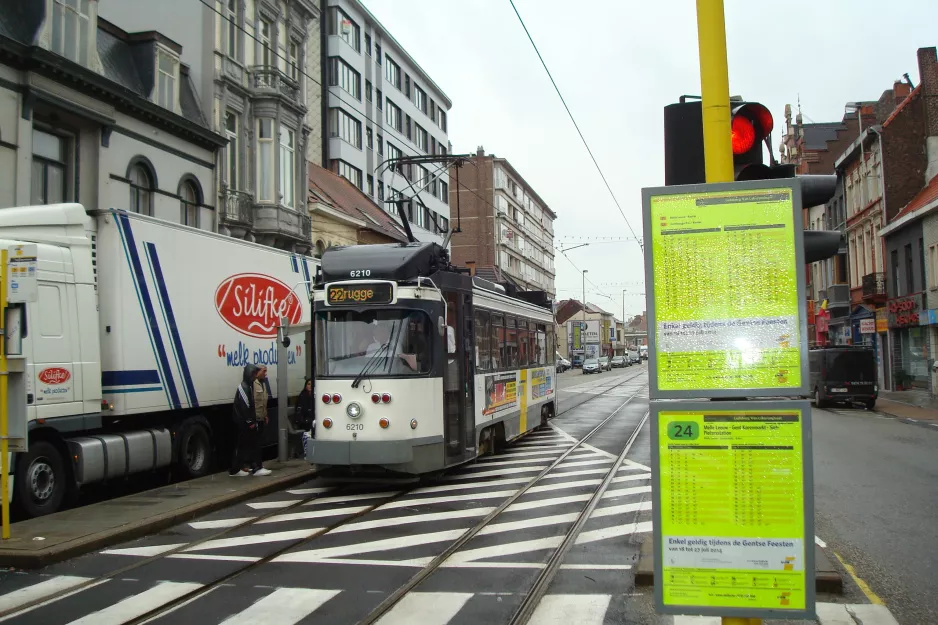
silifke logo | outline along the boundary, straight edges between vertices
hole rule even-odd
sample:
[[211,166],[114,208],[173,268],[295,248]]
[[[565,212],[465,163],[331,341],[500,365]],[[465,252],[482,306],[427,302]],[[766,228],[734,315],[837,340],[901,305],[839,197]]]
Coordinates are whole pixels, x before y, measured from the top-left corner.
[[292,325],[299,323],[302,318],[302,304],[300,300],[285,283],[266,275],[245,273],[232,276],[224,280],[217,288],[215,294],[215,304],[217,312],[228,325],[242,334],[258,338],[276,338],[278,326],[282,317],[287,317]]
[[42,370],[38,375],[39,381],[47,385],[60,385],[66,383],[71,377],[70,371],[61,367],[50,367]]

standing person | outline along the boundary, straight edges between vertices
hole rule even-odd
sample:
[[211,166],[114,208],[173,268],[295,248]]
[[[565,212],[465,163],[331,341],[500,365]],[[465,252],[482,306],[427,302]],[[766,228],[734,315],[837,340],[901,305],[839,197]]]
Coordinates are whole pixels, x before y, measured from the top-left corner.
[[254,458],[254,450],[259,440],[259,428],[255,409],[254,388],[258,367],[252,364],[244,365],[242,382],[238,386],[234,399],[233,418],[237,433],[237,440],[229,476],[244,477],[252,474]]
[[263,365],[257,365],[257,371],[253,383],[253,392],[254,408],[257,426],[257,434],[254,441],[252,464],[254,476],[264,476],[272,474],[271,470],[264,468],[262,464],[262,446],[264,426],[269,423],[268,412],[268,406],[267,367]]
[[291,418],[291,431],[290,436],[292,452],[298,454],[303,448],[303,434],[309,431],[310,437],[314,437],[316,424],[314,419],[313,382],[311,379],[307,378],[303,389],[298,397],[294,413]]

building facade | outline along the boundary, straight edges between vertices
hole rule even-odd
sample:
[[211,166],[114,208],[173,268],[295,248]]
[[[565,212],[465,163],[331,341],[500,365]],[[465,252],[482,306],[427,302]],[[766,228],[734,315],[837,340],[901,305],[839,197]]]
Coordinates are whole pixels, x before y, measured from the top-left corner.
[[2,3],[0,10],[0,207],[77,201],[89,209],[118,208],[210,230],[216,228],[217,208],[213,190],[216,152],[225,144],[224,138],[212,130],[199,108],[190,69],[182,60],[183,46],[158,31],[130,33],[98,16],[98,3],[92,0],[24,0]]
[[137,0],[99,0],[102,15],[136,30],[156,28],[182,44],[182,62],[189,64],[191,77],[198,91],[198,105],[214,131],[226,138],[227,144],[218,157],[216,183],[211,193],[218,205],[219,232],[302,254],[312,249],[306,191],[306,161],[311,128],[307,122],[308,71],[303,67],[310,33],[317,31],[319,12],[314,0],[163,0],[154,3]]
[[553,223],[557,216],[510,163],[507,159],[485,154],[481,146],[469,165],[450,171],[451,205],[458,207],[460,231],[452,236],[452,260],[458,265],[495,268],[523,290],[543,290],[553,299],[555,294],[554,239]]
[[442,90],[359,0],[324,0],[322,26],[322,83],[325,87],[322,110],[322,126],[325,130],[323,164],[338,174],[347,178],[375,202],[393,214],[405,210],[417,240],[441,242],[449,228],[450,215],[448,166],[442,164],[385,166],[386,162],[405,156],[449,155],[448,118],[452,103]]

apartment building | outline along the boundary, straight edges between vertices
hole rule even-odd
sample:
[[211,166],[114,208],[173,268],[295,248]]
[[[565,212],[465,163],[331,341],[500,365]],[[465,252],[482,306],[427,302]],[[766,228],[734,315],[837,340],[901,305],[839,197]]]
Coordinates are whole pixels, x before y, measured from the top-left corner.
[[507,159],[485,154],[481,146],[469,164],[450,172],[451,206],[457,207],[460,231],[452,237],[452,258],[456,264],[474,267],[478,272],[486,269],[495,270],[498,278],[506,277],[523,290],[543,290],[553,299],[555,294],[554,237],[553,223],[557,216],[547,205]]
[[317,37],[320,14],[315,0],[161,0],[157,3],[140,0],[68,0],[67,4],[97,5],[101,15],[130,30],[147,31],[155,28],[181,45],[180,61],[187,65],[196,93],[191,102],[214,131],[224,137],[226,145],[215,160],[215,184],[205,190],[217,205],[218,230],[225,234],[300,253],[308,253],[312,247],[306,188],[306,164],[310,133],[321,126],[316,115],[314,126],[309,124],[306,92],[311,85],[304,65],[311,31]]
[[387,162],[405,156],[449,154],[448,117],[452,104],[444,92],[359,0],[327,0],[323,7],[322,38],[323,127],[325,131],[323,165],[347,178],[375,202],[394,215],[400,208],[406,212],[417,240],[442,242],[450,222],[448,166],[441,164],[386,166]]
[[110,22],[98,16],[98,2],[89,0],[3,0],[0,9],[0,207],[77,201],[88,208],[119,208],[209,230],[216,228],[217,208],[214,187],[216,153],[225,143],[224,137],[214,131],[200,109],[190,66],[181,60],[186,49],[165,34],[148,28],[145,32],[130,32],[127,25]]

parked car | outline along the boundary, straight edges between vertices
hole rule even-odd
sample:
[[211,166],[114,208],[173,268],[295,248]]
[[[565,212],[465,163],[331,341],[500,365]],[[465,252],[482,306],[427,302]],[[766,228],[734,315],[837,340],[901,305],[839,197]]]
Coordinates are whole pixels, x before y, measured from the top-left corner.
[[648,358],[648,349],[647,345],[643,345],[639,347],[639,355],[641,360],[647,360]]
[[598,359],[594,358],[589,358],[584,361],[582,367],[583,374],[601,373],[602,369]]
[[639,364],[641,361],[639,352],[636,348],[631,348],[627,353],[627,357],[629,358],[631,363],[635,364]]
[[556,373],[562,373],[571,368],[571,364],[570,361],[565,359],[561,357],[556,360]]
[[620,368],[630,366],[631,363],[627,361],[625,357],[621,355],[618,355],[613,357],[610,364],[612,368]]
[[572,359],[572,368],[581,368],[583,364],[583,359],[581,355],[574,355]]
[[611,366],[609,357],[604,356],[599,358],[598,358],[602,371],[611,370]]
[[874,408],[878,395],[876,356],[872,348],[859,346],[840,346],[809,350],[810,385],[814,402],[819,409],[830,403],[859,403],[870,409]]

